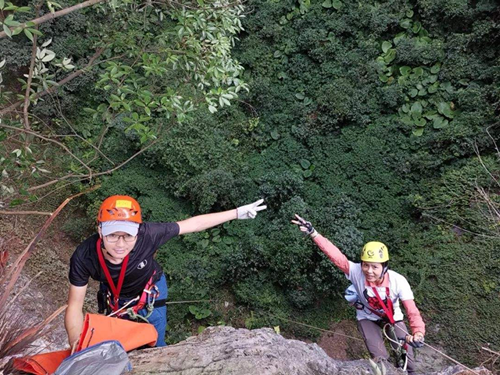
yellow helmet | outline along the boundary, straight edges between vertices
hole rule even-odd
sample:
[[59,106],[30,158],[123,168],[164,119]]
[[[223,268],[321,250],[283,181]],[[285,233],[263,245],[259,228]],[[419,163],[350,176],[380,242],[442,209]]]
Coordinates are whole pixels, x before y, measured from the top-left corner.
[[386,245],[380,242],[372,241],[365,244],[362,250],[361,257],[361,261],[367,262],[371,262],[382,263],[389,261],[389,256],[388,249]]

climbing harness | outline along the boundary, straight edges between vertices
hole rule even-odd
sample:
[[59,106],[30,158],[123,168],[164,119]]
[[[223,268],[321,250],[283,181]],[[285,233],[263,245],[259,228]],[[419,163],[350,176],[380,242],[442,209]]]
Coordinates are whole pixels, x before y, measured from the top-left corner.
[[[151,315],[155,307],[160,307],[165,306],[166,299],[158,300],[160,293],[158,287],[154,284],[155,271],[144,288],[142,294],[128,301],[120,308],[120,293],[122,288],[129,259],[128,254],[124,259],[121,268],[117,284],[116,285],[111,277],[109,270],[105,262],[102,250],[102,241],[98,238],[97,245],[97,251],[100,264],[105,274],[109,287],[101,288],[98,293],[98,297],[99,313],[105,313],[109,316],[116,316],[120,318],[128,318],[129,320],[142,321],[148,323],[148,319]],[[145,316],[139,315],[138,312],[146,307],[147,313]],[[135,305],[129,306],[135,303]]]
[[383,309],[384,313],[382,313],[374,309],[369,306],[365,306],[360,300],[354,285],[351,286],[345,290],[345,299],[358,310],[362,310],[367,309],[381,318],[381,322],[385,323],[385,325],[381,326],[383,332],[387,339],[392,343],[391,347],[395,353],[396,365],[404,371],[406,371],[408,362],[407,353],[408,347],[405,339],[398,338],[395,329],[394,310],[392,301],[390,298],[390,292],[389,287],[386,287],[387,305],[382,299],[376,287],[372,287],[373,292],[381,308]]

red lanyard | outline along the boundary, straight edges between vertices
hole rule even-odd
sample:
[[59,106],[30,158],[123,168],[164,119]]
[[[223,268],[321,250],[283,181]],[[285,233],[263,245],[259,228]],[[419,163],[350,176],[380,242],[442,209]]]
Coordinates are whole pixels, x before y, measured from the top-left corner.
[[386,316],[391,324],[395,324],[395,321],[393,315],[393,304],[391,299],[390,298],[390,292],[389,287],[386,287],[386,293],[387,305],[383,302],[380,296],[376,287],[372,287],[372,288],[379,303],[382,307],[384,311]]
[[124,280],[126,270],[129,258],[128,254],[124,259],[121,268],[117,286],[115,286],[114,282],[111,276],[108,268],[105,262],[103,254],[102,255],[101,244],[102,241],[100,237],[97,242],[97,251],[100,264],[105,274],[108,283],[114,297],[114,304],[117,305],[120,294]]

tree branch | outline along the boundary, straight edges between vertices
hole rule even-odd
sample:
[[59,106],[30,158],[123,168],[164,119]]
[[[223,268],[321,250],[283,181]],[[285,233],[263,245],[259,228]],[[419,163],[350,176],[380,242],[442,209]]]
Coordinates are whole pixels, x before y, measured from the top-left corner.
[[81,181],[88,179],[92,177],[98,177],[98,176],[110,174],[115,171],[119,169],[144,152],[149,148],[155,144],[158,141],[156,140],[151,143],[142,149],[120,164],[113,168],[106,171],[92,174],[84,175],[75,175],[71,174],[52,180],[41,185],[36,186],[28,188],[27,191],[34,191],[54,184],[60,181],[69,179],[70,178],[77,178]]
[[[105,1],[107,0],[89,0],[82,3],[61,10],[54,13],[50,12],[43,16],[32,20],[27,22],[31,22],[37,25],[56,18],[66,15],[74,11],[82,9]],[[4,30],[0,34],[0,38],[7,36]],[[15,28],[20,27],[24,28],[27,27],[25,22],[19,26]]]
[[92,173],[92,172],[91,168],[87,166],[87,164],[80,159],[69,150],[69,148],[62,143],[58,141],[46,137],[33,131],[19,128],[3,124],[0,124],[0,127],[16,131],[18,131],[33,135],[34,136],[56,144],[58,145],[62,148],[81,164],[89,171],[89,175],[91,179]]
[[[24,113],[24,128],[28,130],[30,129],[28,111],[31,86],[32,81],[35,62],[37,49],[37,34],[33,34],[32,52],[28,77],[26,90],[25,95],[23,111]],[[42,3],[36,6],[36,16],[38,17]],[[36,28],[38,31],[38,24]]]
[[[105,48],[99,48],[96,52],[91,58],[85,67],[72,73],[57,83],[57,85],[53,86],[46,90],[42,92],[38,93],[34,96],[34,99],[38,99],[54,92],[61,86],[72,80],[80,75],[85,72],[93,65],[95,60],[104,52]],[[13,111],[23,103],[23,101],[19,101],[0,111],[0,118]]]
[[0,211],[0,215],[44,215],[51,216],[52,214],[53,213],[49,212],[31,211]]

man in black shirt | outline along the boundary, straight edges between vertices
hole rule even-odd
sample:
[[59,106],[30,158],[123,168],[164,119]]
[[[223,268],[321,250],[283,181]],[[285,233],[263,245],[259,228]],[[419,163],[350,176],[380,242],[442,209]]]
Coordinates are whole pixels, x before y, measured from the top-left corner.
[[[216,213],[196,216],[179,222],[161,223],[142,222],[140,207],[136,200],[127,196],[113,196],[106,199],[101,206],[98,216],[98,233],[90,237],[78,246],[71,258],[69,276],[71,286],[68,299],[68,306],[65,316],[65,323],[70,345],[74,345],[78,341],[83,325],[83,305],[89,277],[101,282],[101,290],[107,291],[109,296],[107,303],[115,315],[125,318],[136,318],[145,317],[158,330],[158,339],[157,346],[165,346],[164,336],[166,325],[166,307],[164,303],[167,296],[166,280],[161,267],[154,258],[157,249],[175,236],[204,230],[231,220],[255,218],[258,211],[264,210],[267,206],[259,206],[263,200],[232,210]],[[134,300],[126,310],[123,305]],[[154,302],[153,294],[160,304]]]

